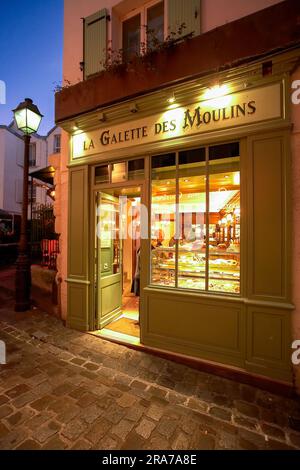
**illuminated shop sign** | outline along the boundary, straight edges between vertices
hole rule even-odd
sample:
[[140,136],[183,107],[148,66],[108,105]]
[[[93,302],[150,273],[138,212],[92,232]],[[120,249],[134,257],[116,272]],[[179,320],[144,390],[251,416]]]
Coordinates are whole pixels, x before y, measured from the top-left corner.
[[113,150],[180,137],[217,130],[246,125],[282,117],[282,99],[281,84],[277,83],[257,89],[253,89],[199,102],[186,107],[179,107],[167,110],[163,113],[122,124],[101,129],[87,133],[77,133],[72,136],[72,155],[74,159]]

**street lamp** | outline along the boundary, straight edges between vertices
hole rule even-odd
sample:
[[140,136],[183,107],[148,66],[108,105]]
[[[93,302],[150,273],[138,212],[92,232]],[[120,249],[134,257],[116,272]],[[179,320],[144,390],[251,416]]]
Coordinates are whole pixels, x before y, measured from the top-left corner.
[[26,98],[24,102],[20,103],[17,108],[13,111],[16,124],[18,128],[24,135],[24,141],[25,145],[24,156],[23,185],[22,215],[21,224],[21,229],[17,262],[16,265],[16,296],[15,311],[22,312],[29,310],[30,308],[31,274],[30,265],[30,259],[28,251],[27,223],[28,213],[28,190],[29,168],[29,154],[31,134],[37,132],[42,118],[43,117],[36,105],[34,105],[32,99]]

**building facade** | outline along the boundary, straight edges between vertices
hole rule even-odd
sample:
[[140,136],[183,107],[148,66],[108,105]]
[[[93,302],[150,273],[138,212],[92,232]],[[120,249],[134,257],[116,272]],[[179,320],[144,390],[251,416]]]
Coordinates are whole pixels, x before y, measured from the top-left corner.
[[64,78],[69,82],[56,97],[56,123],[63,128],[61,160],[57,174],[60,180],[56,231],[60,233],[61,253],[58,265],[61,284],[62,315],[69,326],[85,331],[92,330],[107,338],[199,360],[205,367],[253,380],[263,380],[290,389],[299,387],[299,366],[291,364],[292,340],[300,338],[300,298],[296,288],[300,273],[299,204],[299,165],[296,156],[299,149],[300,111],[291,98],[292,86],[299,78],[300,36],[299,25],[300,5],[295,1],[211,1],[89,1],[65,0]]
[[[15,215],[20,215],[22,208],[23,170],[24,148],[24,142],[22,136],[13,123],[8,126],[4,125],[0,126],[0,208],[9,213]],[[41,136],[37,134],[33,135],[31,139],[29,161],[30,166],[29,173],[35,172],[48,166],[48,162],[49,156],[60,152],[60,137],[61,133],[60,129],[55,126],[46,136]],[[40,181],[34,181],[32,187],[29,188],[29,202],[33,204],[33,208],[40,205],[49,203],[52,201],[47,194],[48,187]]]

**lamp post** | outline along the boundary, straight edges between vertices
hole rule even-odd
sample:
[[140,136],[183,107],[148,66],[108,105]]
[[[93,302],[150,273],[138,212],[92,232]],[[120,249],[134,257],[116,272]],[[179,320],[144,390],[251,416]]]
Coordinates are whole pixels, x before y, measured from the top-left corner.
[[13,110],[15,120],[17,127],[24,135],[24,141],[25,147],[24,152],[23,189],[22,210],[21,229],[18,254],[16,266],[16,283],[15,312],[23,312],[30,309],[31,274],[30,263],[30,259],[28,251],[28,236],[27,231],[28,209],[28,190],[29,168],[29,154],[31,135],[38,130],[42,117],[43,117],[36,105],[34,105],[32,99],[26,98],[24,102],[20,103],[17,108]]

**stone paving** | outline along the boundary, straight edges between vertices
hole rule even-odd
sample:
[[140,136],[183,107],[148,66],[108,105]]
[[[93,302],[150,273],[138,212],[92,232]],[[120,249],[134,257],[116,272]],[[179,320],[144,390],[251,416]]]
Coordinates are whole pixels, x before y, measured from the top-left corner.
[[0,311],[0,338],[6,342],[8,355],[8,364],[0,367],[0,449],[122,449],[126,450],[145,449],[179,450],[227,449],[300,449],[300,432],[289,427],[289,416],[300,417],[300,401],[285,398],[245,385],[194,370],[185,366],[105,341],[92,335],[81,333],[65,328],[60,321],[37,310],[27,314],[17,314],[3,307]]

